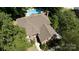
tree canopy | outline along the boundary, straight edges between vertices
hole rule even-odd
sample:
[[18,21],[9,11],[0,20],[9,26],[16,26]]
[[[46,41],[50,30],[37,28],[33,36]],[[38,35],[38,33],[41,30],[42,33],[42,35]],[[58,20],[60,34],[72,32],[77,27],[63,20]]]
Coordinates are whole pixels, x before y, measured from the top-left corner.
[[36,7],[36,8],[41,10],[45,12],[48,11],[49,11],[49,17],[53,17],[51,16],[55,14],[58,12],[63,8],[60,7]]
[[17,18],[25,16],[25,13],[28,8],[22,7],[6,7],[8,8],[4,7],[1,7],[0,10],[2,12],[6,12],[4,13],[10,14],[14,21],[16,18]]
[[[58,31],[61,35],[62,37],[61,42],[62,40],[61,49],[59,50],[79,50],[79,20],[76,16],[74,12],[75,11],[70,10],[67,10],[59,12],[57,15],[56,14],[54,19],[56,19],[54,20],[58,19],[58,23],[59,23],[58,27]],[[56,26],[55,25],[55,27],[56,27]]]
[[10,51],[14,50],[18,51],[16,50],[25,50],[29,47],[30,47],[28,42],[26,38],[26,33],[24,29],[17,26],[15,26],[13,25],[13,21],[11,17],[7,14],[3,12],[0,12],[0,50],[5,50],[9,51],[12,50]]

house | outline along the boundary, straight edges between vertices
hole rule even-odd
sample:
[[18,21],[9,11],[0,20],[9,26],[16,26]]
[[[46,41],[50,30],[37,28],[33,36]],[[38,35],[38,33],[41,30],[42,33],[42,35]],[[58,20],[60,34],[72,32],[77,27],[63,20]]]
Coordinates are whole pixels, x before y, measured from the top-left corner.
[[32,40],[34,40],[36,37],[36,41],[38,41],[38,42],[43,44],[44,43],[45,43],[49,40],[54,36],[56,35],[56,38],[60,39],[60,35],[58,34],[57,33],[50,25],[51,23],[49,19],[46,15],[42,14],[34,14],[36,15],[27,16],[29,17],[24,17],[16,19],[18,25],[21,27],[25,28],[27,34],[28,35],[26,36]]

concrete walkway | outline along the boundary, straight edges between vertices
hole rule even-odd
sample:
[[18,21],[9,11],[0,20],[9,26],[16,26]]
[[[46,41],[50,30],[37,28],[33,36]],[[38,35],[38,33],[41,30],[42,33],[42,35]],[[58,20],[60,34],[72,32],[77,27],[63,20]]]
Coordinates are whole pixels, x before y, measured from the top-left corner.
[[42,50],[39,45],[40,45],[36,40],[35,45],[38,50],[38,51],[42,51]]
[[38,50],[34,44],[33,46],[27,49],[27,51],[38,51]]

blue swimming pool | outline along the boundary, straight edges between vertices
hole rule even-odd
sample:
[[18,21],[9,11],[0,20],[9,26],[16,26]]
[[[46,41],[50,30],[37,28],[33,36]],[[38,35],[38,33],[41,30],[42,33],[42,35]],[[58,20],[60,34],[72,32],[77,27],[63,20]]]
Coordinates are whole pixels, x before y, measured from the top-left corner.
[[30,9],[28,10],[27,11],[27,16],[29,16],[33,14],[40,14],[41,12],[41,10],[35,9]]

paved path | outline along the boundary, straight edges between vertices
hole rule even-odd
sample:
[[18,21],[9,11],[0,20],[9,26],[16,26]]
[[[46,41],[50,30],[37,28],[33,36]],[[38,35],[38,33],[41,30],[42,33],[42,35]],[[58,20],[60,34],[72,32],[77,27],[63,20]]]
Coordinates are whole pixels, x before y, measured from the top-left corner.
[[35,44],[31,47],[26,50],[31,51],[44,51],[40,48],[39,44],[40,45],[37,41],[36,37],[35,40]]
[[38,51],[38,50],[35,46],[34,44],[33,46],[27,49],[27,51]]
[[35,42],[35,45],[38,50],[38,51],[42,51],[42,49],[38,46],[41,45],[37,42]]

